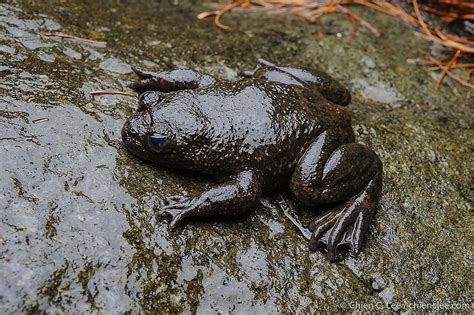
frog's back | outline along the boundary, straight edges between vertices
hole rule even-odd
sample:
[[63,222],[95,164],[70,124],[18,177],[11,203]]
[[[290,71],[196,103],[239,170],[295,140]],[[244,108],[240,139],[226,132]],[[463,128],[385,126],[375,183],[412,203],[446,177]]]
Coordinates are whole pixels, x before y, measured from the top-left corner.
[[276,144],[282,146],[288,141],[293,141],[301,136],[304,130],[313,130],[316,124],[314,119],[304,109],[304,101],[293,87],[271,82],[261,82],[249,80],[235,82],[223,82],[215,86],[196,91],[197,107],[208,122],[209,141],[218,141],[222,147],[241,154],[247,154],[255,159],[262,149],[266,149],[268,145]]
[[265,81],[244,80],[235,82],[221,82],[206,88],[183,91],[173,96],[168,102],[171,110],[180,110],[180,118],[186,113],[195,118],[194,124],[201,127],[191,129],[196,131],[195,135],[187,135],[195,140],[187,142],[192,146],[194,168],[205,173],[224,173],[246,168],[259,169],[268,181],[284,180],[291,172],[299,158],[320,131],[324,128],[314,109],[314,105],[303,94],[301,88]]

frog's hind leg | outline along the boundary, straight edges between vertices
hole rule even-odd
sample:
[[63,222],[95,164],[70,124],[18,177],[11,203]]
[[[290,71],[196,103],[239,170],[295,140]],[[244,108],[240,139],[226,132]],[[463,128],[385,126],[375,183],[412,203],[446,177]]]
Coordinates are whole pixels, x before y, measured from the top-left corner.
[[233,176],[230,176],[228,180],[221,184],[206,191],[199,196],[193,198],[178,196],[167,198],[166,203],[168,203],[159,210],[159,215],[163,216],[166,215],[173,217],[170,225],[172,230],[185,219],[192,217],[209,217],[227,215],[237,215],[245,212],[249,210],[257,204],[262,192],[262,179],[259,172],[251,170],[245,170]]
[[212,85],[216,82],[215,78],[209,75],[200,73],[196,71],[187,69],[181,69],[169,71],[145,71],[135,67],[131,67],[138,77],[138,81],[128,84],[130,88],[141,94],[146,91],[157,91],[166,93],[179,90],[190,89],[195,89],[201,87]]
[[326,248],[329,261],[336,261],[339,249],[344,246],[349,248],[350,252],[356,255],[360,252],[363,239],[375,212],[380,197],[382,184],[382,163],[375,153],[365,145],[354,143],[334,143],[334,131],[328,130],[321,134],[308,149],[300,160],[290,180],[290,187],[297,199],[309,205],[328,204],[338,204],[323,216],[313,222],[310,227],[313,233],[310,242],[310,249],[314,250],[319,247]]
[[324,72],[310,69],[279,66],[263,59],[258,59],[257,63],[262,66],[266,67],[270,67],[289,74],[301,82],[315,89],[320,93],[328,100],[336,104],[343,106],[347,106],[351,100],[350,92],[340,83],[329,75]]
[[380,196],[382,180],[382,172],[375,175],[359,194],[355,195],[331,210],[323,216],[317,219],[310,225],[310,229],[313,233],[309,245],[310,249],[325,248],[330,261],[336,261],[338,254],[338,250],[342,247],[348,247],[351,253],[356,256],[360,253],[364,237],[373,218]]

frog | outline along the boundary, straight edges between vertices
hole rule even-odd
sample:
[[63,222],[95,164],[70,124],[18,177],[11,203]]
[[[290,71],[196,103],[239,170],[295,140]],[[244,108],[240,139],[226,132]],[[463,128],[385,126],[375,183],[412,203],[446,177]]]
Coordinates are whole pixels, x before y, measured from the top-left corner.
[[[281,66],[260,58],[254,69],[239,72],[238,79],[226,80],[192,69],[177,69],[166,71],[148,71],[134,67],[138,80],[128,86],[138,94],[138,108],[126,121],[122,130],[122,140],[125,148],[135,156],[161,167],[202,174],[217,179],[215,184],[199,194],[189,196],[185,194],[166,197],[156,213],[160,217],[170,217],[170,229],[200,217],[223,217],[234,218],[256,208],[262,195],[287,186],[297,202],[307,206],[316,212],[310,224],[309,251],[324,250],[330,262],[335,262],[346,252],[356,257],[361,251],[364,238],[374,217],[381,196],[383,165],[376,153],[366,145],[356,142],[351,123],[352,115],[348,107],[352,97],[347,88],[325,72],[313,68]],[[320,208],[327,209],[322,213],[317,213]]]

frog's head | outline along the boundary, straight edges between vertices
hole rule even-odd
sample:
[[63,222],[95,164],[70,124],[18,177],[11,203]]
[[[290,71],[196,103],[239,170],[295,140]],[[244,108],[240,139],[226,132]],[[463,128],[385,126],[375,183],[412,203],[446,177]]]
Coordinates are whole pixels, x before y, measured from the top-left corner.
[[128,151],[142,158],[162,165],[175,167],[180,166],[184,168],[191,164],[194,157],[192,150],[200,150],[194,147],[196,138],[202,130],[202,124],[198,116],[194,113],[188,110],[184,100],[168,98],[164,93],[150,91],[142,93],[139,98],[139,106],[137,111],[127,119],[122,129],[122,139],[124,144]]

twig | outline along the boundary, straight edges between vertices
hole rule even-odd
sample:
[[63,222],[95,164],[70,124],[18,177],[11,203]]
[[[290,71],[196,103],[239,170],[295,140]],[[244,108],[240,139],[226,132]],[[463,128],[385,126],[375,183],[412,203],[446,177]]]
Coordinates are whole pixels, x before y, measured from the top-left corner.
[[46,32],[41,34],[47,37],[62,37],[60,38],[70,39],[82,42],[91,43],[102,45],[106,45],[107,44],[105,41],[101,41],[92,39],[83,38],[72,35],[59,32],[50,33]]
[[97,90],[95,91],[91,91],[90,94],[93,95],[122,95],[127,96],[134,97],[137,95],[134,93],[122,91],[104,90]]
[[421,27],[425,33],[428,37],[432,38],[433,36],[432,34],[423,20],[423,19],[421,16],[421,14],[418,5],[417,0],[412,0],[413,5],[415,12],[416,15]]
[[[469,45],[474,46],[474,40],[466,39],[468,38],[463,38],[451,35],[446,33],[441,33],[448,39],[450,39],[457,42],[463,43]],[[440,30],[439,32],[441,32]]]
[[[467,87],[474,89],[474,84],[470,84],[469,82],[463,80],[457,76],[448,71],[446,74],[448,76],[452,79],[456,81],[460,84]],[[437,65],[438,65],[439,68],[444,68],[443,64],[439,61],[435,59],[432,57],[430,57],[430,60]]]
[[474,72],[474,68],[473,68],[469,70],[467,74],[467,81],[470,81],[472,76]]
[[376,37],[379,37],[381,35],[379,31],[367,21],[357,15],[347,8],[343,6],[338,4],[337,6],[336,4],[337,9],[348,15],[351,19],[355,19],[357,21],[363,26],[370,30]]
[[[413,9],[414,13],[408,12],[399,5],[387,0],[328,0],[324,1],[304,0],[228,0],[227,4],[213,2],[209,4],[217,10],[199,14],[197,18],[201,19],[213,16],[215,25],[220,29],[229,30],[230,28],[221,22],[223,15],[235,9],[248,11],[265,10],[274,13],[286,12],[303,18],[309,21],[313,21],[327,14],[338,12],[344,13],[346,17],[350,19],[352,26],[347,41],[351,41],[355,34],[359,24],[368,29],[378,37],[380,33],[373,25],[354,13],[348,6],[353,5],[360,5],[400,19],[421,31],[414,34],[450,49],[456,50],[452,60],[442,67],[431,61],[426,64],[435,64],[442,73],[436,83],[438,88],[447,75],[460,83],[462,80],[449,71],[454,68],[467,68],[469,81],[474,71],[470,70],[470,66],[461,66],[456,64],[461,55],[474,54],[474,40],[455,36],[427,24],[422,16],[421,10],[432,12],[446,18],[445,20],[470,20],[474,18],[472,11],[474,4],[460,0],[437,0],[435,4],[440,4],[450,9],[438,9],[425,5],[420,5],[418,0],[412,0]],[[462,85],[471,86],[470,82],[463,81]]]
[[34,123],[35,123],[35,124],[44,122],[49,121],[49,118],[41,118],[37,119],[31,121]]
[[456,20],[474,20],[474,14],[464,14],[442,10],[425,5],[421,5],[423,6],[420,6],[424,11],[435,14],[441,16],[441,21],[448,23],[452,22]]
[[[450,69],[465,68],[474,68],[474,64],[466,63],[454,64],[450,67]],[[431,70],[437,70],[440,68],[437,66],[436,66],[428,68]],[[423,64],[434,64],[433,62],[429,61]],[[418,63],[421,64],[423,63]]]
[[[244,10],[253,10],[257,7],[273,10],[285,11],[312,21],[324,15],[340,11],[346,14],[352,20],[354,18],[365,27],[378,36],[380,32],[368,22],[359,17],[346,7],[349,5],[354,4],[365,6],[383,13],[400,18],[409,24],[416,27],[420,27],[423,31],[422,37],[440,44],[446,47],[469,53],[474,53],[473,41],[453,36],[436,29],[430,29],[421,16],[420,8],[417,0],[412,0],[416,17],[412,15],[399,6],[383,0],[376,1],[366,0],[332,0],[325,4],[317,3],[307,0],[232,0],[226,4],[218,3],[211,3],[211,6],[219,8],[218,10],[208,12],[204,12],[198,15],[199,20],[207,17],[214,16],[216,25],[223,30],[229,30],[228,26],[224,25],[221,21],[222,16],[226,13],[236,8],[240,8]],[[454,0],[439,0],[443,3],[463,7],[467,4]],[[303,14],[302,9],[310,12]]]
[[452,58],[445,67],[442,68],[443,70],[440,76],[436,82],[436,86],[438,89],[440,85],[444,78],[451,68],[452,65],[456,63],[459,58],[461,54],[461,53],[458,49]]
[[351,23],[352,23],[350,35],[348,36],[347,41],[348,42],[350,43],[353,39],[357,31],[358,26],[357,21],[355,18],[351,17]]
[[463,52],[470,53],[474,53],[474,47],[470,47],[462,44],[453,40],[443,40],[439,38],[433,37],[434,36],[429,37],[424,34],[417,32],[414,34],[429,40],[440,44],[446,47],[452,48],[457,50],[461,50]]
[[222,23],[220,21],[222,17],[226,12],[230,11],[237,6],[242,4],[242,2],[236,2],[229,4],[229,5],[218,12],[215,18],[215,24],[220,28],[224,30],[229,30],[230,28]]
[[197,17],[199,19],[203,19],[211,16],[215,16],[214,21],[216,26],[223,30],[228,31],[230,28],[222,23],[221,20],[222,16],[227,12],[238,6],[243,6],[245,2],[248,8],[249,7],[251,2],[243,0],[245,1],[240,0],[240,1],[231,2],[221,9],[216,11],[204,12],[200,13]]

